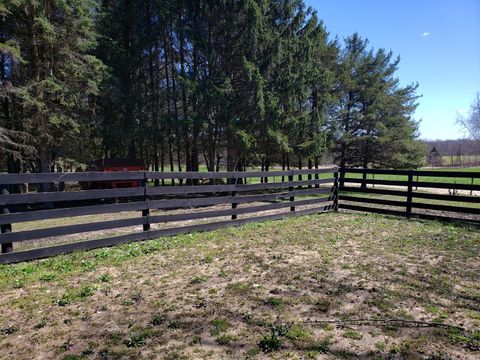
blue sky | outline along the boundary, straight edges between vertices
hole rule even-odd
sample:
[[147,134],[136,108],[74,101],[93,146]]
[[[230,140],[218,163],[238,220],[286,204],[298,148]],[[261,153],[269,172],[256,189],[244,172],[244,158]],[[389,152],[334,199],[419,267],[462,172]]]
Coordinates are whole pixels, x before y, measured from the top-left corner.
[[401,59],[399,70],[397,74],[402,84],[419,83],[418,93],[422,95],[415,115],[416,119],[421,120],[420,129],[421,137],[425,139],[451,139],[464,136],[461,129],[455,125],[456,111],[467,112],[476,93],[480,91],[480,0],[306,0],[306,4],[316,9],[318,15],[324,22],[332,37],[337,36],[341,39],[355,32],[369,39],[371,46],[377,48],[381,47],[393,51],[395,55],[400,55]]

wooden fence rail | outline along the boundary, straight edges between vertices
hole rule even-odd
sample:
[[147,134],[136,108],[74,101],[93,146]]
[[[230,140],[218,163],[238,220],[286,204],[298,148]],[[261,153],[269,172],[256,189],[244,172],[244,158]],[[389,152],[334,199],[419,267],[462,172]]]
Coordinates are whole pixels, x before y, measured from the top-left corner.
[[[0,188],[4,190],[0,195],[0,243],[2,247],[0,263],[9,263],[46,257],[58,254],[107,246],[128,242],[197,231],[202,231],[244,224],[251,222],[269,220],[299,215],[328,211],[338,208],[338,186],[334,185],[337,168],[262,172],[222,172],[214,173],[180,172],[165,173],[151,172],[115,172],[111,173],[95,172],[39,174],[0,174]],[[119,219],[96,220],[87,223],[61,224],[52,224],[51,220],[91,215],[115,214],[125,212],[137,212],[137,216]],[[107,182],[131,180],[140,185],[135,187],[64,191],[67,182],[79,190],[81,182]],[[38,247],[38,239],[58,239],[62,237],[92,232],[91,238],[99,231],[111,232],[108,237]],[[7,189],[24,183],[29,184],[50,184],[49,189],[59,188],[63,191],[20,193],[9,193]],[[180,186],[152,186],[155,179],[192,179],[203,180],[199,185],[188,184]],[[181,209],[195,209],[187,212],[158,214],[158,210]],[[16,244],[28,242],[31,249],[15,251]],[[269,182],[246,184],[247,179],[260,178],[264,180],[270,178]],[[157,228],[158,224],[163,225],[187,220],[187,225],[181,223],[165,228]],[[16,230],[17,224],[32,222],[26,230]],[[118,234],[129,227],[134,232]],[[35,226],[39,220],[44,222],[40,229]],[[302,180],[300,175],[308,175],[308,180]],[[274,181],[280,177],[283,181]]]
[[[203,231],[261,221],[342,209],[410,217],[456,219],[480,222],[480,183],[479,172],[329,168],[262,172],[220,172],[216,173],[176,172],[169,173],[147,172],[20,174],[0,174],[0,241],[1,247],[0,264],[36,259],[69,252],[198,231]],[[112,182],[126,180],[139,185],[135,187],[80,190],[80,182]],[[57,191],[22,193],[9,192],[15,185],[24,184],[50,184],[49,189],[62,189]],[[189,180],[180,186],[153,186],[157,179]],[[92,216],[93,221],[86,223],[76,223],[69,218]],[[65,237],[82,236],[85,240],[73,242]],[[130,218],[114,218],[119,213],[128,213]],[[47,245],[40,248],[41,240],[47,239]],[[110,217],[103,220],[97,216],[106,214]],[[22,250],[22,244],[27,244],[30,248]],[[198,180],[198,184],[193,184],[191,180]],[[62,243],[52,241],[60,238]],[[42,221],[42,226],[35,225]]]
[[[403,216],[408,218],[413,217],[446,220],[460,220],[474,222],[480,222],[480,217],[476,216],[480,214],[480,196],[474,196],[473,192],[480,192],[480,172],[404,170],[366,169],[352,169],[346,168],[339,170],[340,183],[339,192],[340,208],[351,210]],[[399,180],[388,179],[389,176],[403,179]],[[459,216],[454,214],[460,214],[469,216]],[[439,178],[439,181],[431,181]],[[470,183],[465,183],[470,179]]]

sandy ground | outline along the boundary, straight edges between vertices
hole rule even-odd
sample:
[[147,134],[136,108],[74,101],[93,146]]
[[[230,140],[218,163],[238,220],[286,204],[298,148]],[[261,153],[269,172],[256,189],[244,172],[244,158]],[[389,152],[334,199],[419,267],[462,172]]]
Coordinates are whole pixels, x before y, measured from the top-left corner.
[[[246,359],[478,359],[480,355],[480,233],[468,227],[445,226],[432,222],[347,213],[331,213],[259,224],[112,248],[0,268],[1,304],[0,358],[11,359]],[[273,345],[272,330],[280,344]]]

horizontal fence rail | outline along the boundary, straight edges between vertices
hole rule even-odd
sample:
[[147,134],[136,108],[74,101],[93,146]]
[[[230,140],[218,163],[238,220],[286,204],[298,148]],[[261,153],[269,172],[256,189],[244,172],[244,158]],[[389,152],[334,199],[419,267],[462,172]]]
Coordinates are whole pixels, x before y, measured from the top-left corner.
[[[2,248],[0,263],[8,263],[36,259],[79,250],[86,250],[129,242],[198,231],[203,231],[255,222],[329,211],[338,209],[338,183],[337,168],[256,172],[221,172],[209,173],[187,172],[90,172],[34,174],[0,174],[0,224],[1,228],[0,241]],[[26,184],[34,191],[21,193],[10,191]],[[159,179],[172,179],[172,185],[158,183]],[[28,244],[27,248],[16,250],[21,244]],[[117,187],[119,182],[130,187]],[[75,223],[76,218],[80,219],[83,223]],[[74,236],[83,238],[71,240]],[[64,184],[69,184],[67,191]]]
[[401,216],[446,220],[459,220],[480,223],[480,180],[480,172],[456,171],[363,169],[343,168],[339,170],[339,207],[343,209]]
[[[0,174],[0,243],[1,247],[0,264],[41,258],[64,253],[198,231],[204,231],[256,222],[342,209],[399,216],[480,222],[480,172],[329,168],[273,171],[200,173],[196,172],[92,172],[37,174]],[[26,184],[34,191],[20,193],[19,189]]]

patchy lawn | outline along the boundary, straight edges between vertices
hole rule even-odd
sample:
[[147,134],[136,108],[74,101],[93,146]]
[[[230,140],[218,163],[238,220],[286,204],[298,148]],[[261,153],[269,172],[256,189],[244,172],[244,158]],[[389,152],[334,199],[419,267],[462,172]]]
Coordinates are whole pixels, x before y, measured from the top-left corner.
[[394,359],[479,359],[480,352],[480,231],[472,227],[340,212],[270,222],[197,234],[179,236],[56,257],[46,260],[0,267],[0,357],[8,359],[42,358],[77,359],[163,358],[168,359],[268,358],[281,359],[363,358]]

